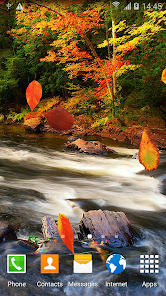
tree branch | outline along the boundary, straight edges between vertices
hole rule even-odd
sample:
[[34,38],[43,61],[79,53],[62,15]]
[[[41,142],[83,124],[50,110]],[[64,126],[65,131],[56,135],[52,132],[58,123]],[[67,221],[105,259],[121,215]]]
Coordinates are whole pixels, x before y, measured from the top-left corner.
[[[103,73],[104,78],[105,78],[109,94],[111,98],[111,100],[113,100],[113,96],[110,84],[105,73],[104,72],[104,67],[103,63],[97,54],[95,49],[89,39],[86,35],[87,34],[80,33],[81,36],[85,41],[91,50],[98,63],[100,66]],[[56,13],[62,17],[66,17],[64,15],[53,9],[48,6],[41,4],[35,1],[31,1],[29,0],[29,2],[45,8],[52,11]]]
[[29,0],[28,2],[32,3],[45,8],[56,13],[62,17],[66,17],[64,15],[57,11],[48,6],[41,4],[35,1],[31,1]]

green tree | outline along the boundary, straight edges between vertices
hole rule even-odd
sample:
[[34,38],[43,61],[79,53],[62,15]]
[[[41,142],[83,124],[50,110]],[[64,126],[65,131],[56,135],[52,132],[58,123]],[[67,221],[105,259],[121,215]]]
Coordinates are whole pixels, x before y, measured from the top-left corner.
[[[148,104],[153,107],[158,107],[163,112],[165,112],[163,108],[165,92],[163,84],[160,81],[163,68],[163,64],[162,62],[166,52],[165,48],[166,28],[166,11],[141,11],[139,17],[134,19],[134,12],[131,12],[132,16],[132,23],[129,13],[125,20],[119,22],[119,15],[115,17],[117,23],[114,29],[116,32],[116,37],[109,38],[99,45],[100,48],[107,47],[109,42],[110,47],[113,48],[116,42],[116,52],[123,52],[126,58],[130,59],[130,65],[123,65],[116,73],[119,82],[122,87],[121,92],[122,96],[137,92],[137,97],[136,102],[134,102],[135,94],[133,100],[133,104],[142,107]],[[133,48],[136,47],[133,51],[125,53],[125,46]],[[134,70],[133,74],[130,70]]]

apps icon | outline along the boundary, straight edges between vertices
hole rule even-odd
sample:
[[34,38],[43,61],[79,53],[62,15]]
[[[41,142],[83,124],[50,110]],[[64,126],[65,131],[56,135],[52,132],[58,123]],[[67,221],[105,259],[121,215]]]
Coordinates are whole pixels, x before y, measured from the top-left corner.
[[140,273],[159,273],[159,255],[140,255]]
[[124,271],[126,267],[126,261],[124,257],[122,255],[118,254],[113,254],[108,257],[106,262],[106,266],[109,271],[114,274],[118,274]]
[[59,273],[59,255],[57,254],[42,254],[41,257],[41,273]]
[[73,268],[73,272],[76,273],[92,273],[92,255],[90,254],[76,254],[75,256],[74,254]]
[[17,254],[11,254],[7,255],[7,273],[26,273],[26,255],[21,254],[15,255]]

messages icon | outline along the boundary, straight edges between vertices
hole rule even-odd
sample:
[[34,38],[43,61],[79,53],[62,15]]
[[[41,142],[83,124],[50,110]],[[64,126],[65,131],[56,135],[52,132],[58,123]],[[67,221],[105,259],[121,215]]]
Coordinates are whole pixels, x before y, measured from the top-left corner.
[[92,273],[92,255],[90,254],[76,254],[75,256],[74,254],[73,270],[74,273]]

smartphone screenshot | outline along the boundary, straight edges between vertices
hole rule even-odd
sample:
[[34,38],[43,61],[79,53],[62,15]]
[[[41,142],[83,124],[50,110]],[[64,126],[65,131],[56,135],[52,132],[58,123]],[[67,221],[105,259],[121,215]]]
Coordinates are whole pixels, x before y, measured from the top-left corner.
[[100,0],[96,1],[74,0],[50,1],[0,0],[0,296],[18,295],[35,296],[49,295],[66,296],[90,295],[103,296],[107,295],[134,296],[147,295],[166,296],[166,104],[166,3],[161,1],[114,1]]

